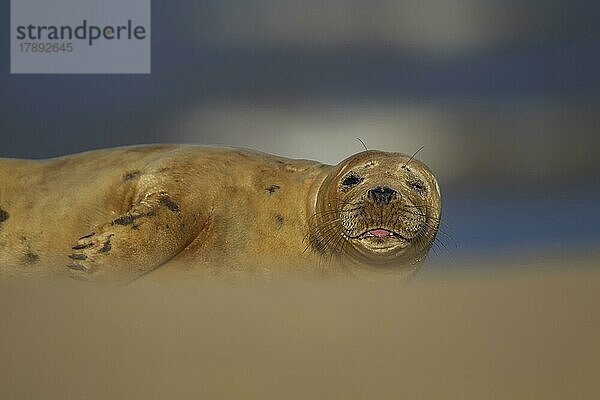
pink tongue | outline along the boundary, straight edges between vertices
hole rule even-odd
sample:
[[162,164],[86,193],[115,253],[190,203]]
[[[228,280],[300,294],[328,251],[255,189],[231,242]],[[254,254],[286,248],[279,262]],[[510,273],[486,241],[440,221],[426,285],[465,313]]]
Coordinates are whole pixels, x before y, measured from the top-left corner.
[[379,238],[388,236],[392,234],[393,233],[384,229],[375,229],[370,231],[369,232],[369,233]]

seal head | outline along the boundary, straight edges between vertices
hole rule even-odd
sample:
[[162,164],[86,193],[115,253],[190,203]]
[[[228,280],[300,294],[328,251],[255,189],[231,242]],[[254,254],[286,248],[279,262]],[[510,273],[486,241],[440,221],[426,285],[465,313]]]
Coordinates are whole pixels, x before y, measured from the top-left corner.
[[435,238],[439,225],[441,213],[440,191],[434,175],[425,164],[405,154],[376,151],[366,151],[352,156],[338,164],[325,179],[317,196],[313,227],[320,239],[323,247],[332,254],[349,260],[353,263],[379,270],[393,269],[408,267],[415,270],[424,259]]

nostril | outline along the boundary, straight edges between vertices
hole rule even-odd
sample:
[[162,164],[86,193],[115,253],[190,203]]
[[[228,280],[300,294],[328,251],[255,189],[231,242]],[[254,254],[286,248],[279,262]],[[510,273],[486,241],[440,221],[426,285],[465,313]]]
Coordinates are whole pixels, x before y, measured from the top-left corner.
[[385,187],[377,187],[369,190],[369,196],[373,199],[376,204],[388,204],[395,197],[397,192],[391,188]]

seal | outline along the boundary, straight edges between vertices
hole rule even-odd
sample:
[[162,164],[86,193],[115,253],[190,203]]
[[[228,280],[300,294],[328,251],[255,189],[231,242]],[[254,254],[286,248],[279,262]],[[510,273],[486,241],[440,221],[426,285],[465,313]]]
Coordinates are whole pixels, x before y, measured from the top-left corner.
[[306,160],[293,160],[248,150],[184,145],[147,145],[98,150],[46,160],[0,159],[0,273],[4,276],[50,276],[65,274],[80,280],[128,282],[147,277],[176,273],[188,277],[230,277],[250,274],[271,277],[297,272],[321,275],[341,274],[398,276],[401,280],[412,276],[423,262],[438,232],[441,213],[440,191],[434,175],[425,164],[406,154],[364,150],[333,166]]

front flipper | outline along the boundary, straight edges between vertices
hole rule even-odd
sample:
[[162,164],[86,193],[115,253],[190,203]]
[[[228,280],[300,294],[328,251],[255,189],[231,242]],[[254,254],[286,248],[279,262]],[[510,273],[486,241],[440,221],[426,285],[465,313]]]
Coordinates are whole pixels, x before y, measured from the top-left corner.
[[156,268],[166,262],[187,246],[193,238],[194,234],[193,226],[197,226],[196,216],[181,209],[179,204],[165,190],[146,194],[124,214],[100,226],[91,233],[80,238],[72,247],[72,254],[69,255],[70,261],[67,265],[69,272],[73,278],[83,280],[95,280],[126,283],[132,281]]

